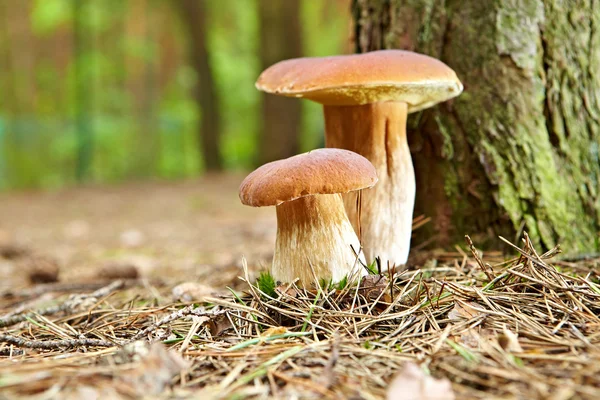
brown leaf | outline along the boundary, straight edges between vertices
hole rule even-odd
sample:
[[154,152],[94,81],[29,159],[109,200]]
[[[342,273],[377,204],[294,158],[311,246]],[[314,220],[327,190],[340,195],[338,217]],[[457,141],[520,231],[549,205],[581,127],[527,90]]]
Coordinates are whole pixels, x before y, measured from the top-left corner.
[[176,351],[169,350],[161,343],[156,342],[150,345],[148,352],[142,359],[138,367],[120,376],[121,381],[129,385],[134,391],[140,395],[157,395],[161,393],[170,382],[172,378],[191,365],[190,363],[182,358]]
[[396,375],[388,387],[386,397],[387,400],[454,400],[455,397],[449,380],[445,378],[441,379],[437,379],[425,374],[419,366],[413,363],[405,363],[402,371]]
[[461,334],[460,337],[455,337],[455,341],[467,347],[471,348],[476,349],[480,348],[480,343],[483,339],[488,341],[492,339],[496,336],[495,332],[489,329],[483,328],[484,329],[476,328],[473,329],[469,329]]
[[362,278],[361,282],[360,287],[364,289],[368,288],[372,288],[376,287],[380,288],[384,288],[387,286],[388,282],[389,281],[387,277],[382,275],[367,275]]
[[359,291],[364,297],[370,300],[375,300],[379,298],[383,301],[390,302],[391,300],[390,296],[386,293],[382,295],[382,292],[387,289],[389,281],[388,278],[382,275],[367,275],[362,279],[360,284]]
[[484,314],[476,310],[472,307],[477,307],[479,304],[466,302],[464,303],[460,302],[456,302],[453,309],[449,312],[448,316],[450,320],[454,320],[471,319]]
[[478,336],[474,335],[472,331],[468,330],[460,335],[460,337],[456,340],[455,341],[467,347],[472,348],[474,349],[479,347],[479,341]]
[[208,327],[212,336],[218,336],[223,332],[233,327],[229,318],[225,314],[221,314],[211,318],[208,323]]
[[519,343],[517,335],[505,327],[503,327],[503,333],[498,336],[498,342],[502,348],[506,351],[511,353],[515,352],[519,353],[524,351],[523,350]]
[[298,291],[292,286],[285,284],[287,285],[280,285],[275,288],[275,291],[280,294],[284,294],[291,297],[296,298],[298,295]]

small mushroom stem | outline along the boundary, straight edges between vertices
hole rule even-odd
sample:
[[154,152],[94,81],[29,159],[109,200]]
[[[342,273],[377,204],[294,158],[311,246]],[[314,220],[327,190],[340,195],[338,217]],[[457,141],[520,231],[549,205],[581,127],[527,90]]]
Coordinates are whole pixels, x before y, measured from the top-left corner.
[[402,102],[381,102],[355,106],[324,106],[327,147],[347,149],[360,154],[370,160],[377,170],[379,181],[373,188],[363,190],[360,220],[357,210],[357,192],[351,192],[343,195],[348,216],[357,233],[360,226],[362,244],[367,262],[372,262],[377,255],[381,258],[383,270],[387,269],[388,261],[390,266],[405,264],[409,254],[415,196],[415,176],[406,134],[407,104]]
[[275,279],[284,282],[290,282],[299,277],[301,285],[308,286],[315,281],[313,269],[317,279],[331,280],[337,282],[355,273],[364,275],[364,270],[357,258],[356,254],[360,253],[360,259],[364,264],[364,257],[361,252],[359,241],[346,214],[341,194],[322,194],[303,197],[276,206],[277,216],[277,231],[276,244],[272,268],[272,274]]

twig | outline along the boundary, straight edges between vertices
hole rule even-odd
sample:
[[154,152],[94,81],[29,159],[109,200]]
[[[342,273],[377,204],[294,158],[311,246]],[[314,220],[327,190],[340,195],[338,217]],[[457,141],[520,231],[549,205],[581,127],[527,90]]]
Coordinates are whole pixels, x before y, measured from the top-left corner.
[[69,310],[71,306],[69,303],[65,303],[59,306],[55,306],[42,309],[24,314],[20,314],[5,318],[0,319],[0,328],[5,328],[19,323],[35,317],[39,315],[43,316],[46,315],[52,315],[64,311]]
[[0,356],[4,357],[8,357],[19,356],[24,354],[23,350],[10,346],[12,347],[8,347],[0,349]]
[[123,286],[123,281],[116,281],[90,294],[75,295],[70,298],[63,304],[42,309],[24,314],[19,314],[9,317],[0,319],[0,328],[5,328],[35,317],[41,315],[53,315],[62,312],[73,312],[81,308],[84,300],[96,299],[108,296],[112,292],[119,289]]
[[464,235],[470,250],[477,263],[481,269],[483,271],[490,281],[494,281],[495,277],[492,272],[488,270],[488,269],[479,256],[475,247],[471,239],[468,235]]
[[66,340],[44,341],[33,341],[24,339],[9,335],[0,334],[0,342],[11,344],[20,347],[36,349],[52,350],[85,346],[94,347],[110,347],[115,346],[115,344],[104,340],[92,339],[72,339]]
[[36,287],[24,289],[17,291],[11,288],[0,293],[0,297],[9,298],[15,297],[26,298],[37,297],[44,294],[52,292],[79,292],[89,290],[93,290],[104,286],[106,283],[56,283],[36,285]]
[[214,316],[225,313],[225,310],[220,310],[218,306],[209,311],[205,311],[205,309],[201,307],[199,308],[191,305],[176,311],[168,315],[157,322],[145,328],[132,337],[129,341],[130,342],[136,341],[145,336],[149,333],[159,328],[163,325],[167,324],[178,319],[182,319],[187,316]]

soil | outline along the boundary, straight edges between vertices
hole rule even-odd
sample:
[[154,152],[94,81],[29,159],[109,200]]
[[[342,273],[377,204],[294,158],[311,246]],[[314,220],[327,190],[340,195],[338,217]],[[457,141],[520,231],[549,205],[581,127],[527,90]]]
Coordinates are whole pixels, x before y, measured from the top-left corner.
[[[161,182],[125,183],[114,186],[89,186],[49,192],[34,191],[0,194],[0,244],[4,245],[25,247],[28,253],[56,259],[60,267],[60,282],[77,282],[93,280],[103,265],[118,262],[136,265],[142,278],[159,279],[175,284],[179,281],[200,280],[215,287],[233,283],[242,272],[242,256],[246,258],[253,272],[268,266],[272,255],[276,230],[275,211],[272,207],[254,208],[240,204],[237,188],[244,176],[228,174],[207,176],[200,179],[177,182]],[[11,260],[0,260],[0,290],[28,285],[26,274],[22,267],[27,257],[17,257]]]

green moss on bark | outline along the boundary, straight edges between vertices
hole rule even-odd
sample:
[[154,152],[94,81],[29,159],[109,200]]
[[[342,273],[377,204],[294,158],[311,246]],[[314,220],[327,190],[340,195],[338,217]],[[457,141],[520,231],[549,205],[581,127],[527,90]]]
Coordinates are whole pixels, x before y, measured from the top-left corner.
[[440,58],[455,70],[465,85],[465,92],[454,100],[413,116],[409,121],[411,146],[418,181],[416,212],[434,216],[434,223],[420,233],[424,236],[438,235],[438,244],[460,241],[465,233],[491,237],[498,235],[512,237],[523,229],[537,242],[547,249],[560,242],[568,253],[598,250],[600,219],[600,107],[599,90],[600,44],[600,3],[589,0],[560,1],[556,0],[355,0],[355,15],[362,15],[357,21],[357,37],[362,37],[360,52],[384,47],[409,49]]

